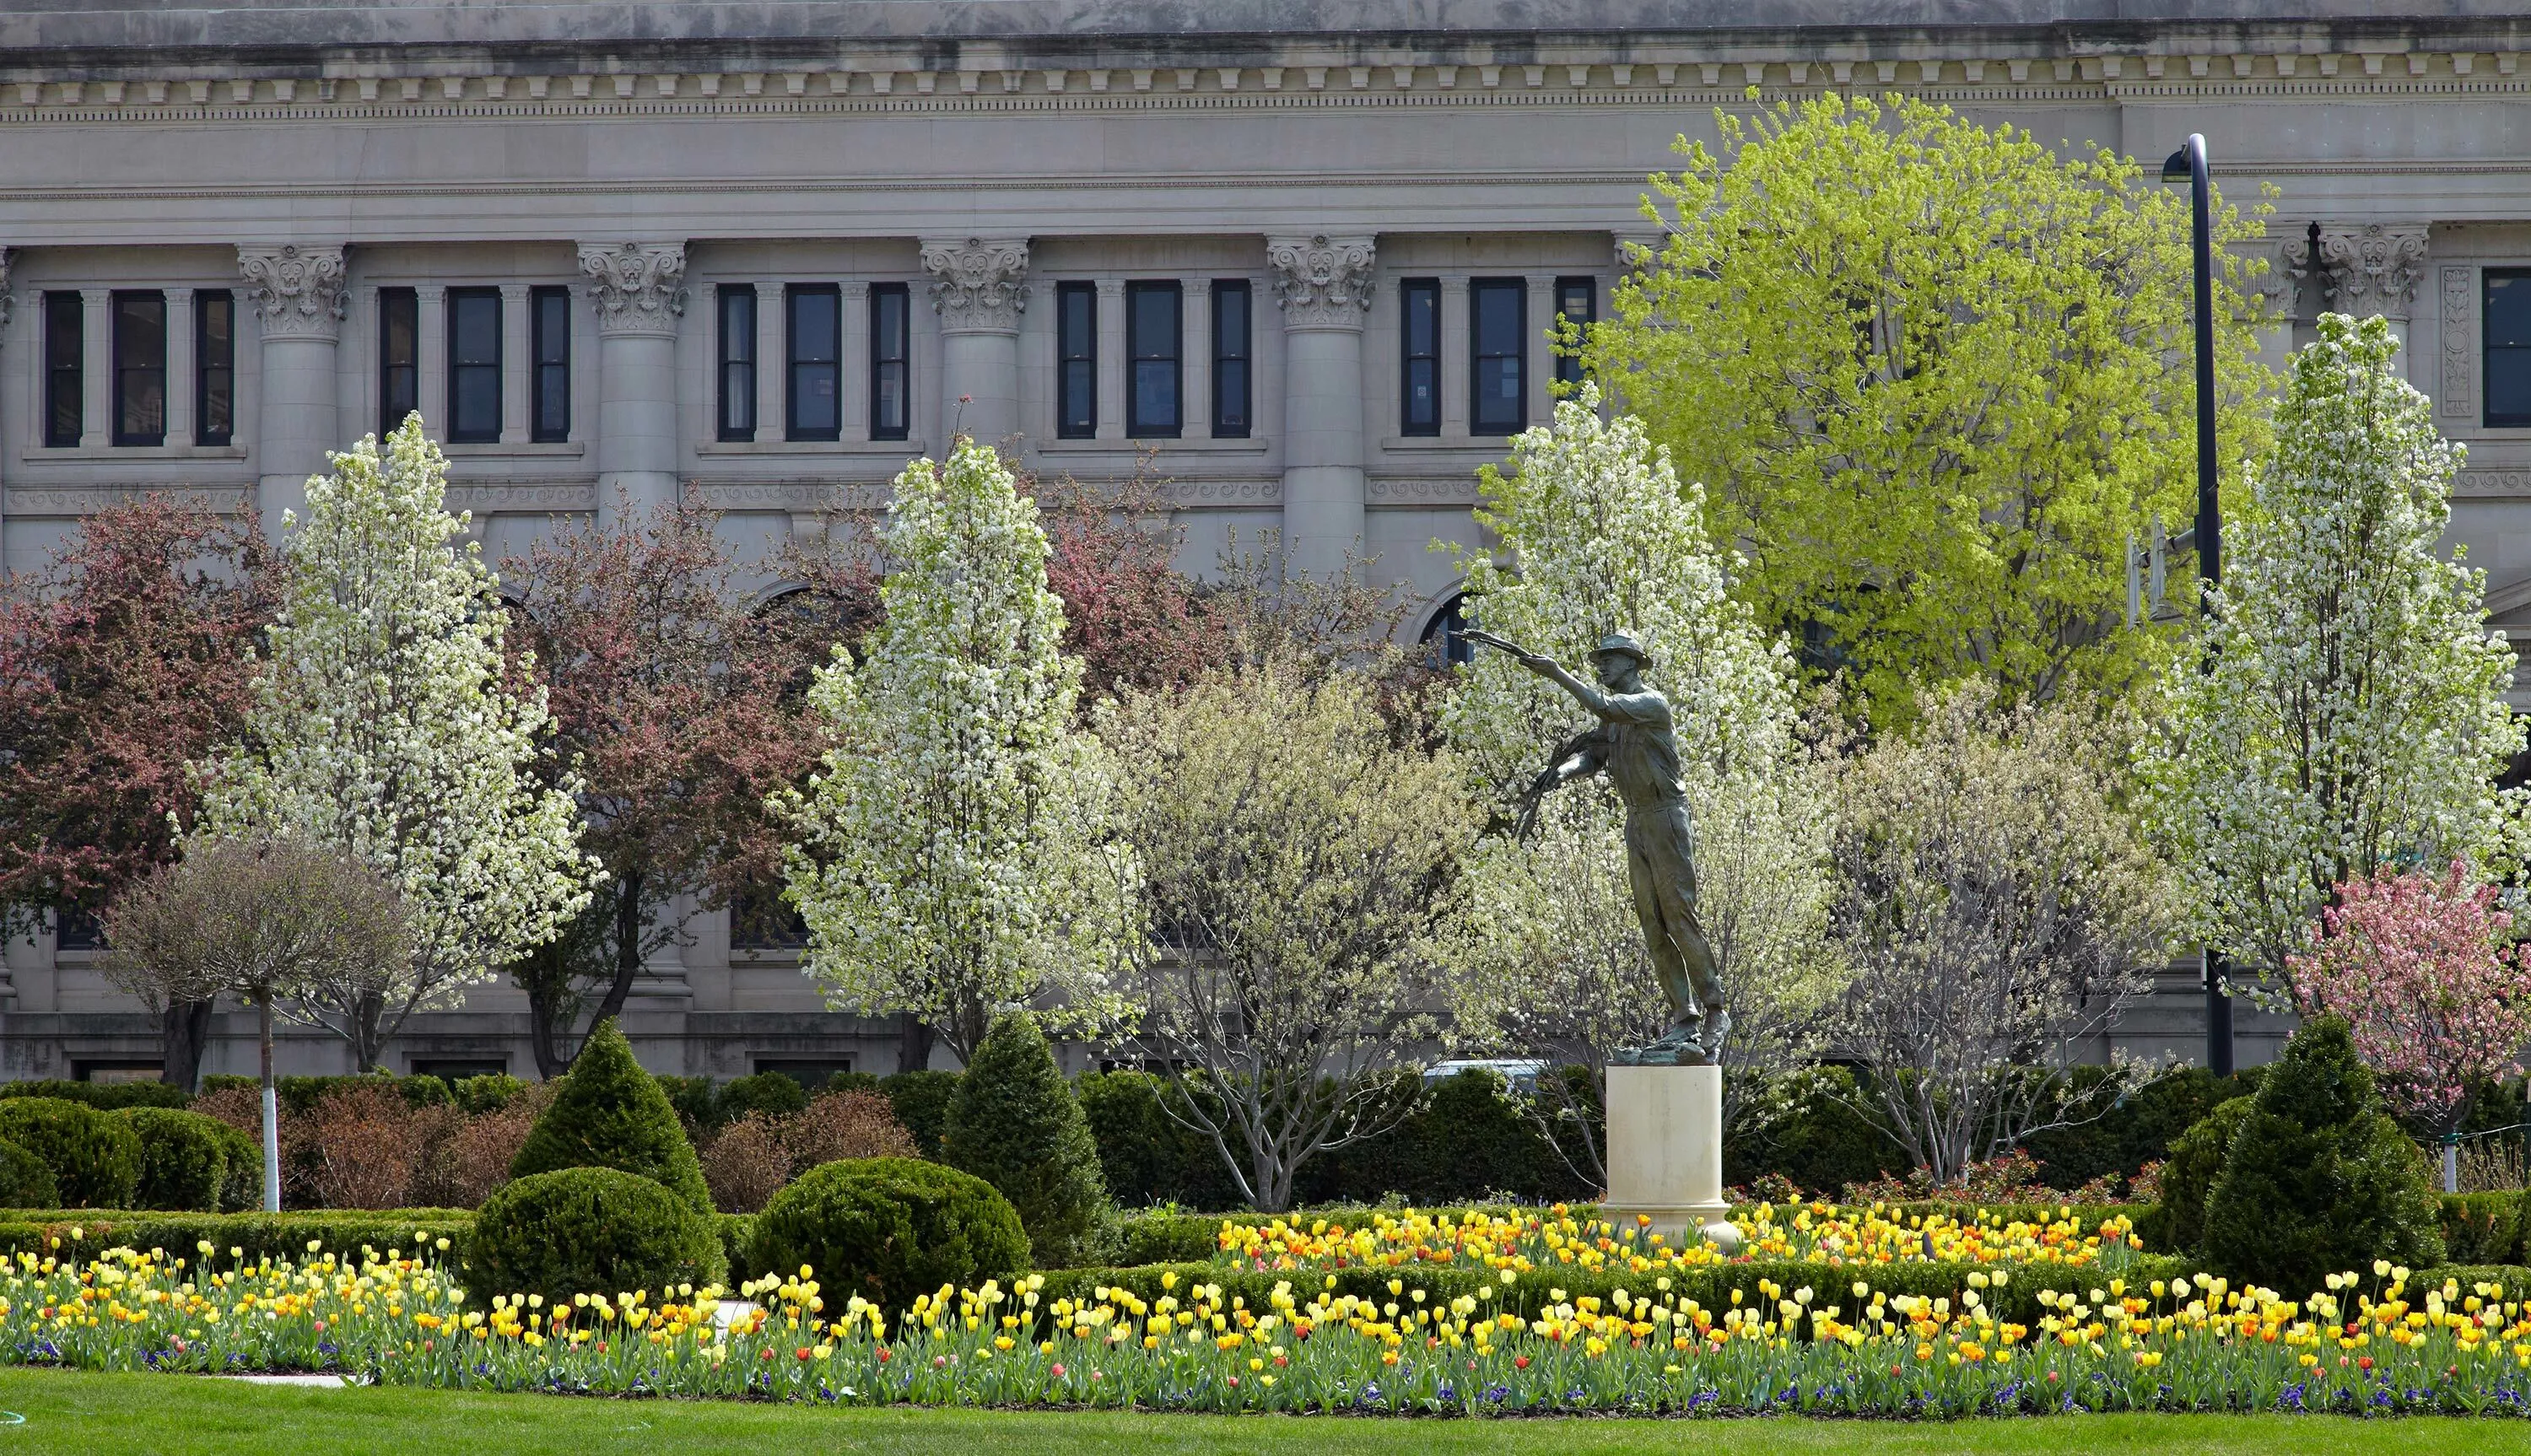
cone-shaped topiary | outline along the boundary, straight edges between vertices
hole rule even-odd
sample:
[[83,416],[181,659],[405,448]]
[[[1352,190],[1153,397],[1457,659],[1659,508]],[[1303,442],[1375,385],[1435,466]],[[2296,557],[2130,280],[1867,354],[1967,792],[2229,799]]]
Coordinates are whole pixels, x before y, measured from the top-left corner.
[[1035,1265],[1047,1268],[1071,1267],[1089,1261],[1107,1204],[1097,1145],[1074,1093],[1054,1062],[1051,1049],[1032,1016],[1014,1011],[995,1022],[957,1087],[942,1139],[943,1161],[991,1183],[1014,1205],[1028,1233]]
[[2203,1244],[2204,1256],[2221,1272],[2265,1284],[2295,1300],[2321,1288],[2328,1273],[2350,1270],[2368,1273],[2376,1259],[2422,1269],[2444,1259],[2439,1206],[2424,1154],[2386,1111],[2370,1072],[2355,1055],[2345,1021],[2325,1015],[2295,1033],[2230,1142],[2222,1170],[2206,1200]]
[[2233,1137],[2249,1115],[2256,1099],[2241,1095],[2219,1104],[2171,1143],[2160,1181],[2161,1238],[2172,1250],[2194,1253],[2201,1248],[2207,1198],[2223,1168]]
[[515,1179],[568,1167],[608,1167],[655,1180],[703,1214],[715,1212],[698,1156],[658,1082],[639,1065],[612,1018],[593,1029],[555,1096],[535,1122],[510,1168]]

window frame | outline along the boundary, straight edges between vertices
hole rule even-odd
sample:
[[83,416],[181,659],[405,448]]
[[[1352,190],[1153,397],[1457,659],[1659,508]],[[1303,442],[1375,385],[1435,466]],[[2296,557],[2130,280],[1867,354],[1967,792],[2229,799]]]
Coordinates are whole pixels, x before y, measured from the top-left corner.
[[[166,438],[169,308],[163,290],[113,290],[108,299],[109,390],[107,403],[111,445],[118,448],[144,448],[164,446]],[[144,358],[137,362],[128,357],[124,323],[126,307],[156,305],[156,353],[154,366]],[[157,427],[154,431],[127,429],[128,390],[144,387],[155,379]]]
[[[1528,427],[1529,382],[1527,376],[1528,322],[1526,316],[1527,279],[1517,277],[1471,278],[1468,295],[1469,391],[1469,426],[1472,436],[1513,435]],[[1507,362],[1518,383],[1509,419],[1490,418],[1486,411],[1487,364]],[[1509,295],[1515,310],[1507,348],[1489,353],[1484,335],[1485,300],[1490,295]]]
[[[545,284],[529,289],[529,392],[528,407],[531,442],[563,443],[571,438],[573,413],[573,317],[568,287]],[[559,398],[559,420],[548,417],[546,406],[550,398]],[[548,396],[547,383],[558,372],[559,396]],[[558,334],[558,359],[546,357]],[[558,305],[558,317],[548,309]]]
[[[1209,336],[1211,341],[1211,432],[1214,438],[1250,438],[1254,434],[1256,327],[1253,285],[1247,279],[1221,279],[1212,281]],[[1225,348],[1223,322],[1229,302],[1235,300],[1239,308],[1241,345],[1235,354]],[[1236,415],[1225,407],[1234,401],[1234,391],[1224,383],[1235,369],[1239,381],[1235,391]]]
[[43,293],[44,444],[47,449],[78,448],[85,433],[84,403],[84,298],[76,290],[56,290]]
[[[1552,297],[1559,336],[1553,356],[1552,377],[1555,383],[1577,389],[1586,377],[1582,360],[1578,355],[1565,353],[1560,342],[1561,324],[1569,321],[1579,326],[1587,340],[1588,329],[1597,322],[1597,278],[1585,275],[1560,276],[1554,280]],[[1582,316],[1575,317],[1568,306],[1577,290],[1583,305]]]
[[2493,293],[2499,285],[2518,285],[2531,294],[2531,267],[2489,267],[2480,269],[2479,303],[2480,307],[2481,423],[2486,428],[2531,428],[2531,409],[2519,414],[2499,415],[2497,408],[2497,381],[2500,349],[2518,364],[2526,379],[2524,394],[2531,397],[2531,335],[2522,344],[2498,344],[2492,324],[2495,315]]
[[[1186,413],[1184,396],[1185,309],[1183,284],[1177,280],[1128,280],[1124,293],[1127,434],[1134,439],[1174,439],[1183,435]],[[1144,417],[1142,381],[1146,364],[1165,365],[1170,382],[1171,417],[1164,420]],[[1168,323],[1167,352],[1146,351],[1146,346],[1161,342],[1141,337],[1141,300],[1164,298],[1170,304],[1163,314]]]
[[[409,414],[419,409],[420,355],[420,295],[416,287],[380,287],[377,292],[377,386],[378,433],[382,438],[400,426]],[[399,363],[394,355],[396,312],[403,312],[409,357]],[[403,384],[402,409],[398,409],[397,384]]]
[[[1438,437],[1442,432],[1443,418],[1441,381],[1442,297],[1439,278],[1402,278],[1397,291],[1400,302],[1400,434],[1409,437]],[[1417,367],[1420,364],[1430,369],[1426,396],[1429,419],[1418,420],[1416,405]],[[1417,300],[1425,303],[1424,316],[1429,326],[1429,340],[1417,340]]]
[[[1055,357],[1055,420],[1057,439],[1095,439],[1098,419],[1097,360],[1098,328],[1097,284],[1087,281],[1063,281],[1056,284]],[[1073,300],[1087,303],[1078,350],[1073,349]],[[1075,425],[1076,414],[1082,422]]]
[[[715,349],[715,438],[722,442],[753,443],[759,427],[759,409],[760,294],[755,283],[721,283],[714,290]],[[732,321],[733,307],[744,312],[744,324],[734,327]]]
[[[228,289],[197,290],[194,296],[195,364],[194,395],[194,444],[206,447],[224,447],[234,444],[237,405],[235,357],[237,330],[236,294]],[[212,376],[220,376],[226,398],[220,424],[212,424]],[[214,344],[210,318],[215,309],[224,313],[222,337]]]
[[[498,286],[467,286],[446,288],[444,303],[445,441],[454,444],[499,443],[503,428],[504,305]],[[461,307],[486,303],[490,304],[490,361],[461,361],[460,326]],[[487,429],[479,420],[470,427],[463,415],[461,380],[469,374],[486,373],[491,376],[491,418]]]
[[[874,440],[904,440],[909,438],[912,416],[911,288],[904,282],[873,283],[868,292],[871,314],[871,437]],[[890,422],[884,408],[885,386],[891,377],[897,385],[898,418]],[[886,325],[887,307],[894,306],[893,327]]]
[[[832,283],[798,283],[784,285],[785,376],[785,440],[797,442],[839,442],[842,423],[841,395],[842,317],[840,285]],[[804,359],[801,353],[800,306],[809,300],[823,300],[831,311],[834,350],[829,358],[819,360]],[[812,428],[801,424],[804,370],[829,368],[833,379],[832,400],[833,419],[830,425]]]

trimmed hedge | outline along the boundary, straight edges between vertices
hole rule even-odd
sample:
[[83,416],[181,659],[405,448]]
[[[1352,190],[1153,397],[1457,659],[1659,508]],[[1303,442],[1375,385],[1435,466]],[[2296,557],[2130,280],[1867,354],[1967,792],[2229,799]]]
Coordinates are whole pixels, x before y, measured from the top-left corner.
[[2502,1191],[2441,1197],[2441,1227],[2449,1262],[2458,1265],[2531,1265],[2531,1192]]
[[149,1106],[183,1108],[193,1099],[184,1089],[162,1082],[101,1083],[56,1080],[0,1083],[0,1098],[27,1096],[48,1097],[79,1102],[101,1110],[117,1111],[130,1107]]
[[710,1215],[693,1208],[673,1191],[649,1179],[609,1167],[580,1166],[519,1177],[493,1194],[476,1215],[472,1236],[463,1244],[468,1281],[485,1293],[532,1294],[567,1301],[575,1294],[660,1290],[680,1284],[704,1285],[726,1279],[727,1267],[719,1231]]
[[726,1123],[753,1111],[778,1115],[800,1112],[808,1106],[809,1094],[799,1081],[782,1072],[765,1072],[736,1079],[720,1089],[714,1109],[718,1121]]
[[20,1097],[0,1100],[0,1138],[17,1143],[43,1160],[52,1172],[61,1202],[76,1207],[129,1208],[141,1174],[141,1139],[121,1117],[82,1103],[49,1097]]
[[[455,1257],[470,1234],[475,1214],[463,1209],[410,1208],[387,1210],[314,1210],[269,1214],[258,1212],[228,1214],[70,1209],[13,1211],[0,1216],[0,1256],[28,1253],[89,1260],[116,1246],[158,1250],[196,1261],[201,1242],[211,1242],[217,1262],[226,1267],[236,1248],[250,1260],[267,1258],[305,1263],[312,1241],[324,1251],[355,1260],[366,1245],[382,1257],[394,1249],[409,1255],[425,1246],[435,1257]],[[447,1255],[441,1256],[436,1241],[449,1240]]]
[[1008,1283],[1028,1266],[1029,1243],[1018,1214],[1004,1197],[982,1179],[936,1164],[903,1157],[831,1161],[813,1169],[782,1190],[756,1221],[746,1268],[758,1271],[795,1271],[804,1264],[815,1270],[829,1312],[839,1310],[850,1296],[859,1295],[895,1314],[947,1283],[971,1288],[989,1278]]
[[878,1089],[888,1097],[894,1117],[913,1139],[922,1157],[938,1161],[950,1104],[962,1074],[928,1070],[894,1074],[879,1080]]
[[0,1140],[0,1206],[49,1206],[59,1202],[58,1186],[49,1166],[37,1155],[17,1143]]
[[131,1204],[135,1208],[219,1212],[227,1180],[231,1142],[222,1135],[235,1132],[213,1118],[171,1108],[148,1106],[125,1109],[121,1114],[140,1140],[140,1175]]
[[[445,1105],[456,1099],[447,1082],[433,1075],[396,1076],[382,1072],[364,1075],[288,1076],[275,1079],[276,1100],[284,1111],[302,1115],[312,1112],[325,1095],[339,1089],[386,1087],[398,1092],[408,1104],[417,1107]],[[223,1074],[202,1078],[203,1091],[244,1090],[259,1093],[261,1085],[258,1077]]]

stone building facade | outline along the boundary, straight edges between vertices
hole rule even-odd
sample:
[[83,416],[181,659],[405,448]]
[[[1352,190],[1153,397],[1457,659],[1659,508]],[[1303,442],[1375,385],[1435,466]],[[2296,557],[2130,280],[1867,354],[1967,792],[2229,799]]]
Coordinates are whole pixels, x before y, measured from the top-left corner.
[[[2531,23],[2470,0],[2427,0],[2398,12],[2311,0],[2286,20],[2256,4],[1708,0],[592,0],[500,8],[436,0],[12,4],[0,21],[0,566],[31,568],[89,511],[141,490],[178,490],[277,521],[327,451],[417,407],[448,445],[453,500],[495,559],[565,517],[645,509],[691,485],[742,548],[857,526],[903,463],[963,431],[1008,443],[1033,470],[1097,479],[1148,466],[1165,483],[1193,571],[1269,532],[1316,572],[1362,553],[1414,597],[1418,633],[1447,614],[1455,587],[1435,540],[1477,544],[1474,472],[1550,409],[1548,320],[1602,309],[1674,138],[1714,140],[1715,110],[1829,89],[1901,92],[2152,161],[2203,131],[2228,196],[2275,187],[2273,357],[2323,307],[2390,315],[2445,429],[2471,445],[2453,527],[2489,574],[2498,621],[2531,625]],[[824,1011],[789,948],[732,944],[723,916],[703,916],[694,943],[652,964],[627,1019],[647,1062],[677,1073],[896,1068],[892,1028]],[[97,980],[79,925],[8,946],[0,1002],[0,1076],[112,1076],[155,1064],[149,1021]],[[419,1018],[389,1055],[397,1068],[527,1071],[522,999],[487,984],[461,1011]],[[2180,977],[2120,1035],[2130,1050],[2196,1049],[2196,1003]],[[245,1070],[253,1058],[244,1014],[221,1019],[208,1069]],[[284,1050],[289,1070],[335,1070],[337,1046],[302,1036]],[[2276,1029],[2245,1021],[2243,1059],[2260,1060]]]

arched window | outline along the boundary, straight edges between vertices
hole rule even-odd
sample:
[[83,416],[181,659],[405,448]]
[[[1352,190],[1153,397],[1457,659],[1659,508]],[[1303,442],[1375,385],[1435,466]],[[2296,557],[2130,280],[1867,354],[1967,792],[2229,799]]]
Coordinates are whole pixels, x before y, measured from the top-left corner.
[[1465,633],[1473,624],[1467,610],[1467,596],[1463,591],[1452,595],[1436,610],[1422,631],[1420,641],[1433,649],[1436,663],[1461,664],[1473,660],[1473,645],[1466,641]]

